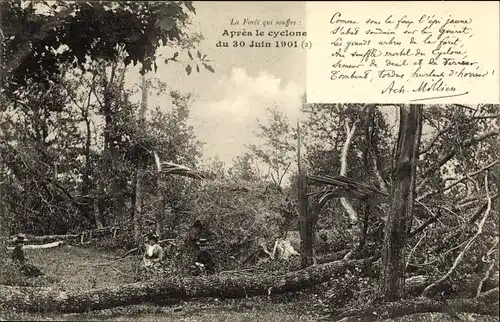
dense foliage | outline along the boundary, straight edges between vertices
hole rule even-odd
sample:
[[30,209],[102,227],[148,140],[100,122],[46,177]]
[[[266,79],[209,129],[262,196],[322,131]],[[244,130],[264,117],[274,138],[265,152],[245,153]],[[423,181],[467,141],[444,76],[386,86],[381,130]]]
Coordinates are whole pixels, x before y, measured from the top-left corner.
[[3,39],[2,37],[3,58],[2,75],[9,75],[2,79],[2,87],[6,93],[11,93],[31,80],[48,87],[60,72],[59,65],[63,62],[71,63],[75,67],[87,70],[89,61],[117,61],[125,54],[124,65],[141,63],[144,73],[157,68],[155,58],[156,51],[161,45],[166,46],[179,41],[186,35],[183,29],[188,21],[190,12],[194,13],[195,9],[190,1],[146,2],[68,1],[41,1],[37,3],[30,1],[13,0],[3,1],[1,5]]
[[[268,119],[258,121],[257,135],[263,144],[251,146],[228,167],[217,159],[203,162],[202,143],[189,123],[193,94],[180,92],[146,74],[140,103],[131,100],[136,90],[125,85],[130,64],[141,64],[141,73],[156,70],[156,52],[160,45],[175,47],[187,51],[190,60],[213,72],[201,52],[191,53],[200,37],[185,34],[184,29],[195,10],[191,2],[141,2],[73,1],[17,1],[2,1],[2,112],[0,122],[0,233],[4,237],[23,232],[34,235],[67,234],[108,226],[120,227],[119,234],[98,244],[122,253],[138,245],[138,236],[155,231],[171,242],[166,244],[167,259],[160,274],[187,275],[198,250],[192,235],[194,222],[199,222],[206,229],[210,250],[219,272],[254,267],[264,257],[267,270],[297,269],[296,258],[276,264],[263,250],[272,250],[276,241],[286,238],[298,249],[297,148],[298,130],[301,135],[302,160],[310,176],[338,176],[344,164],[349,191],[363,185],[378,190],[387,199],[370,204],[363,198],[333,196],[321,205],[316,197],[332,188],[327,184],[310,184],[309,210],[314,218],[316,255],[339,258],[360,244],[356,257],[379,257],[391,198],[394,152],[397,136],[395,107],[369,104],[307,104],[305,98],[302,105],[303,121],[295,127],[277,105],[268,108]],[[424,275],[439,283],[451,281],[450,295],[471,279],[498,277],[498,242],[500,163],[498,105],[482,104],[473,106],[451,105],[425,106],[416,180],[415,208],[406,249],[406,277]],[[376,280],[357,271],[346,271],[345,275],[330,283],[325,293],[331,306],[355,305],[367,300],[375,291]],[[157,160],[200,171],[202,180],[177,176],[157,168]],[[27,285],[6,262],[6,252],[1,252],[3,283]],[[152,93],[168,93],[168,100],[156,107],[147,106],[147,97]],[[5,238],[0,238],[0,248],[7,247]],[[164,62],[177,60],[178,52]],[[193,69],[189,63],[185,70],[189,75]],[[359,220],[353,223],[353,212]]]

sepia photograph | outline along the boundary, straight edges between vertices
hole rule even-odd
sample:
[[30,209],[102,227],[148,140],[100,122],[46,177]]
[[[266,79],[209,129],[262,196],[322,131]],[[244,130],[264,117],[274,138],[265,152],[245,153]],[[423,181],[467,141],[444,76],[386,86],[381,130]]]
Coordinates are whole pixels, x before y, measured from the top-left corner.
[[499,50],[499,3],[418,2],[220,1],[130,1],[6,0],[0,2],[1,75],[0,102],[0,321],[374,321],[467,321],[490,322],[499,320],[500,113]]

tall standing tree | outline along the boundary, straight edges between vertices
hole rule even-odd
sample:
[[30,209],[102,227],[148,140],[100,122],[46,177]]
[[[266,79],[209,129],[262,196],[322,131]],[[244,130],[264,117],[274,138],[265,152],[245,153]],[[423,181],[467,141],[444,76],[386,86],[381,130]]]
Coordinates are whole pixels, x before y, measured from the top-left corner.
[[[143,182],[147,165],[147,158],[143,157],[145,151],[141,146],[137,146],[136,150],[139,155],[138,155],[136,163],[133,199],[133,213],[132,217],[133,221],[134,239],[137,244],[139,244],[141,236],[141,230],[143,202]],[[141,94],[142,92],[139,115],[139,131],[143,132],[143,136],[145,130],[146,112],[148,105],[148,86],[146,76],[144,73],[141,77]]]
[[302,267],[306,267],[314,263],[314,222],[309,208],[308,191],[308,185],[307,174],[301,158],[301,136],[299,123],[297,123],[297,165],[298,169],[297,184],[298,205],[299,219],[299,229],[301,240],[300,249],[301,247],[301,261]]
[[422,105],[402,105],[400,109],[400,119],[398,139],[394,159],[393,183],[391,195],[391,205],[385,231],[382,254],[382,270],[380,278],[380,292],[386,301],[395,301],[401,298],[404,284],[405,260],[405,251],[408,237],[412,224],[416,185],[416,173],[422,126]]

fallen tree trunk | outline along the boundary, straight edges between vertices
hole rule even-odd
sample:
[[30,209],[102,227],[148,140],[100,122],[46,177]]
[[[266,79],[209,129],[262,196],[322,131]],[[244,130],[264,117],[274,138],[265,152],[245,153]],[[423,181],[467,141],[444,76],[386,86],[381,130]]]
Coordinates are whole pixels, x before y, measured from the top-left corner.
[[[441,292],[445,292],[447,294],[460,294],[461,297],[474,297],[477,292],[478,286],[483,277],[482,275],[473,275],[458,283],[448,280],[439,285],[430,295],[440,294]],[[406,279],[405,284],[405,291],[407,295],[416,296],[422,294],[423,290],[433,282],[436,278],[424,275],[419,275]],[[484,281],[482,287],[483,290],[488,291],[499,286],[499,279],[497,276],[493,276]]]
[[[27,236],[29,243],[37,244],[52,243],[50,242],[60,241],[64,241],[79,240],[81,234],[68,234],[66,235],[49,235],[39,236],[29,235]],[[10,236],[9,240],[13,240],[15,238]]]
[[[23,249],[45,249],[59,247],[65,244],[64,243],[63,241],[57,241],[55,242],[45,244],[37,245],[25,245],[24,244]],[[13,250],[14,248],[15,247],[8,246],[7,249],[9,250]]]
[[345,255],[350,251],[348,250],[341,250],[333,253],[327,254],[321,256],[317,256],[315,259],[317,264],[321,264],[330,262],[337,261],[343,259]]
[[[95,238],[99,238],[105,236],[110,236],[115,237],[116,233],[120,228],[118,227],[106,227],[102,228],[99,228],[75,234],[57,235],[42,235],[44,236],[28,235],[27,237],[28,241],[33,244],[41,244],[50,243],[58,241],[63,241],[66,243],[84,243]],[[7,239],[11,241],[15,239],[15,236],[12,236]]]
[[373,305],[371,304],[360,309],[348,310],[339,315],[332,316],[332,320],[338,320],[350,317],[363,318],[363,321],[375,320],[399,317],[418,313],[437,312],[447,313],[453,315],[460,312],[469,313],[473,313],[485,315],[498,316],[499,308],[499,288],[497,287],[477,298],[467,299],[458,299],[446,301],[438,301],[425,298],[419,298],[415,300],[404,300],[396,302],[390,302]]
[[[432,293],[428,294],[429,299],[438,297],[443,293],[445,297],[449,297],[472,298],[476,296],[478,286],[483,277],[482,275],[474,275],[458,283],[451,281],[445,281],[434,289]],[[430,276],[420,275],[407,278],[405,282],[404,292],[406,296],[414,297],[419,296],[426,287],[431,284],[437,278]],[[342,296],[342,303],[347,303],[357,294],[348,292],[343,292],[341,288],[349,288],[351,285],[340,282],[339,284],[333,287],[340,287],[335,291]],[[498,277],[494,276],[484,281],[482,287],[483,295],[498,287],[499,283]],[[374,277],[378,276],[377,271],[377,264],[376,262],[371,265],[370,271],[361,272],[357,277]],[[342,253],[346,254],[346,251],[340,251],[340,252],[332,254],[342,258]],[[335,308],[341,309],[343,305],[339,305]]]
[[360,268],[364,271],[371,269],[371,259],[363,260],[345,260],[319,265],[311,266],[301,270],[282,275],[264,274],[249,276],[214,275],[205,277],[192,277],[126,284],[122,286],[79,291],[60,291],[49,288],[16,287],[2,286],[0,290],[0,310],[15,308],[20,311],[72,313],[92,311],[147,302],[156,302],[171,299],[188,299],[204,297],[237,298],[260,295],[266,295],[293,292],[323,283],[333,278],[342,276],[346,269]]

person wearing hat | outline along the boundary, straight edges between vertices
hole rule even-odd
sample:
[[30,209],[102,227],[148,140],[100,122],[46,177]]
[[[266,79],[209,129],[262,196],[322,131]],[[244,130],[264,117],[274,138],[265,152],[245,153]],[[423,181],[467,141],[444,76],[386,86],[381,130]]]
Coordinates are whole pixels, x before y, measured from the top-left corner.
[[35,277],[44,276],[43,272],[35,266],[27,263],[27,259],[24,254],[23,248],[25,243],[28,241],[25,234],[17,234],[14,240],[15,245],[11,257],[12,261],[20,267],[21,272],[25,275],[29,277]]
[[197,243],[197,244],[199,251],[196,258],[195,263],[194,265],[203,271],[205,271],[208,273],[213,273],[215,270],[215,264],[212,258],[211,254],[208,250],[209,243],[207,239],[205,238],[200,238]]
[[27,241],[27,237],[23,234],[19,234],[15,236],[14,241],[15,245],[13,251],[11,255],[11,259],[16,263],[20,265],[24,265],[26,262],[26,260],[23,249],[24,245]]
[[156,234],[148,234],[146,241],[146,247],[145,252],[143,258],[143,263],[144,267],[152,267],[160,264],[164,256],[164,252],[162,247],[158,243],[159,239]]

